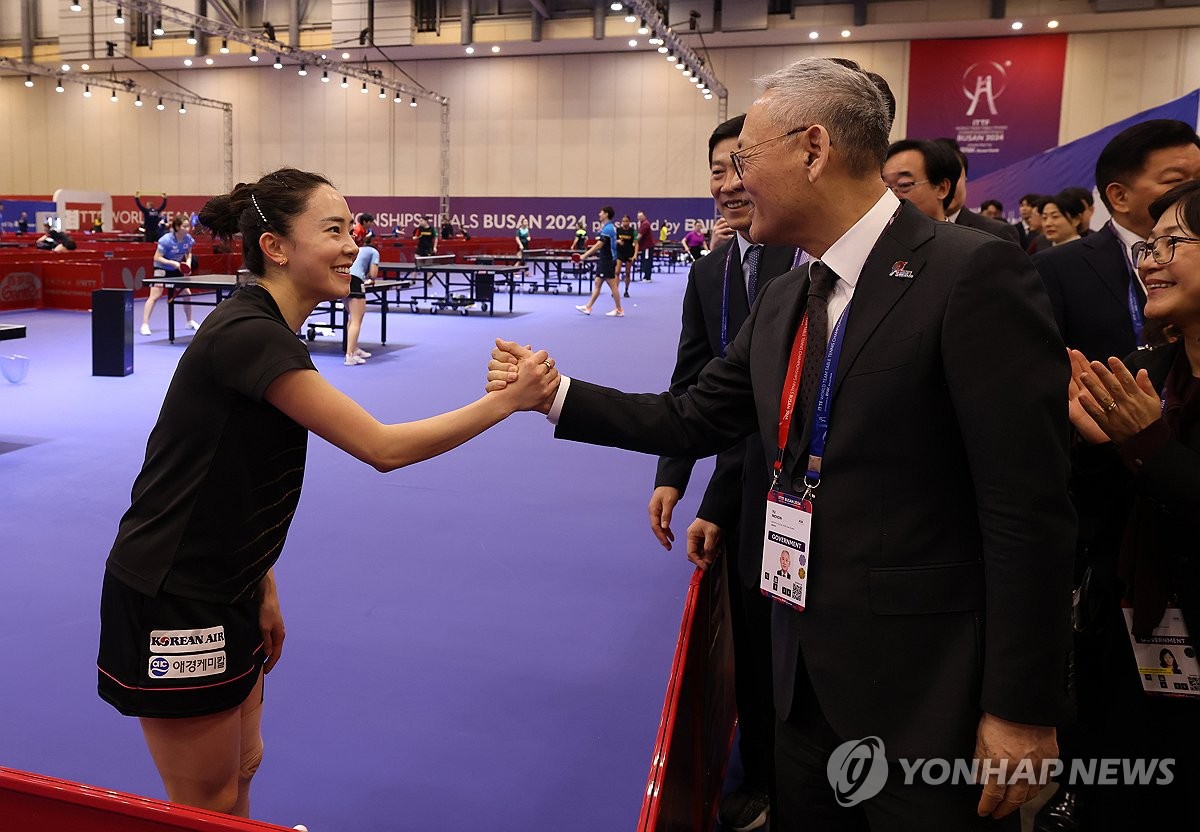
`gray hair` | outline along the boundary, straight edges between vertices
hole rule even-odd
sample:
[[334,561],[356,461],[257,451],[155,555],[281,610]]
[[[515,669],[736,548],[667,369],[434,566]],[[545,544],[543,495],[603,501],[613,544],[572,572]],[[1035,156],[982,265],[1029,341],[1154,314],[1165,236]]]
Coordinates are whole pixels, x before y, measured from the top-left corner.
[[886,102],[877,87],[864,72],[852,69],[826,58],[806,58],[777,71],[756,79],[755,83],[772,95],[764,102],[768,116],[782,129],[787,130],[805,125],[820,124],[828,130],[832,144],[839,148],[849,172],[854,176],[878,175],[889,145],[890,120]]

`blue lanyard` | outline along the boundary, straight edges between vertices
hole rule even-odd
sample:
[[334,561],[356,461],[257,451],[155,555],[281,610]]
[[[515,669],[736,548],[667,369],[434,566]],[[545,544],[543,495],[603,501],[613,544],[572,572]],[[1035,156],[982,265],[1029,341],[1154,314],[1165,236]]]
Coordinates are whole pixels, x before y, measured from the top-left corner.
[[[736,239],[731,242],[724,267],[721,326],[721,356],[724,357],[729,341],[728,333],[729,325],[730,277],[733,257],[735,250],[740,252],[740,244]],[[804,253],[802,249],[796,248],[792,263],[792,269],[796,268],[803,257]]]
[[839,317],[832,332],[823,365],[816,404],[814,410],[810,446],[810,452],[805,480],[807,491],[811,492],[819,483],[821,475],[821,465],[829,429],[832,392],[842,349],[845,327],[851,304],[848,304]]
[[1128,289],[1127,302],[1135,340],[1135,346],[1141,346],[1145,345],[1144,336],[1144,316],[1137,292],[1138,279],[1136,270],[1132,261],[1130,254],[1110,219],[1109,224],[1111,232],[1117,237],[1123,253],[1123,258],[1128,270],[1130,280]]

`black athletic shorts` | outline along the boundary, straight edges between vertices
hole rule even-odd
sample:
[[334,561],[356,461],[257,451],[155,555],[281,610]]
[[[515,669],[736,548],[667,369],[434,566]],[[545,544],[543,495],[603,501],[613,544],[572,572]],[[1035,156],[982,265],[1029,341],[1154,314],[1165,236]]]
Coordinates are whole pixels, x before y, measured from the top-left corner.
[[597,276],[605,280],[614,279],[616,275],[616,261],[610,258],[601,258],[598,264]]
[[350,277],[350,288],[347,298],[361,298],[365,299],[364,283],[363,279],[352,274]]
[[125,715],[156,718],[191,717],[216,713],[236,707],[246,699],[257,682],[265,657],[259,621],[259,599],[255,596],[231,605],[194,600],[160,592],[155,598],[141,594],[106,571],[102,588],[100,645],[97,663],[99,696]]

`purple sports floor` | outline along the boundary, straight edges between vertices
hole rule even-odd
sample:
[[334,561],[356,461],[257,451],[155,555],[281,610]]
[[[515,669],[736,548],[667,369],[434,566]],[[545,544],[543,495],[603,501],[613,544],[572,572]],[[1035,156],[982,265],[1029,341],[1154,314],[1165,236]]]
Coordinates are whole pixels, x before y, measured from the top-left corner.
[[[304,495],[277,573],[288,635],[282,661],[267,680],[264,728],[267,755],[255,781],[252,813],[257,819],[324,832],[427,830],[621,832],[635,827],[691,567],[680,550],[664,553],[649,533],[646,510],[656,465],[653,458],[554,440],[541,414],[520,414],[445,457],[384,475],[312,437]],[[61,311],[2,313],[0,323],[26,323],[28,339],[0,343],[0,354],[21,353],[33,358],[27,379],[17,386],[0,379],[0,764],[154,797],[164,796],[135,721],[120,716],[95,695],[99,589],[103,566],[172,371],[188,339],[167,343],[165,302],[154,311],[155,336],[137,337],[134,375],[124,378],[91,377],[89,314]],[[633,286],[625,319],[605,318],[612,301],[603,298],[590,319],[573,310],[579,296],[517,295],[513,316],[394,313],[389,319],[390,345],[378,349],[378,312],[368,312],[362,345],[376,354],[365,366],[343,367],[338,337],[320,336],[311,346],[319,371],[383,421],[411,420],[462,405],[481,393],[491,339],[497,335],[549,348],[565,373],[630,390],[664,390],[673,366],[685,273],[682,269]],[[711,466],[702,462],[673,524],[681,541]]]

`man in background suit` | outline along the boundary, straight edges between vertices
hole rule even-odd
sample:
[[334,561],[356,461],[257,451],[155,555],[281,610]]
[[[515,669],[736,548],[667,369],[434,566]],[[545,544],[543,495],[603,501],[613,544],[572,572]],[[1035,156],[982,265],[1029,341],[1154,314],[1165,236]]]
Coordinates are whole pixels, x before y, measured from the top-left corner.
[[[821,261],[776,279],[764,291],[724,359],[714,359],[684,396],[627,394],[563,377],[553,400],[542,403],[559,437],[684,457],[715,453],[756,430],[769,450],[777,448],[783,389],[801,388],[794,421],[778,455],[777,488],[798,496],[811,484],[812,376],[828,378],[831,410],[811,522],[805,610],[775,605],[772,623],[778,805],[771,808],[774,832],[806,830],[1016,829],[1014,811],[1039,788],[992,775],[984,786],[905,784],[895,765],[874,796],[832,787],[827,768],[839,745],[869,737],[891,758],[969,758],[1033,766],[1056,754],[1054,723],[1061,714],[1069,639],[1070,549],[1075,529],[1067,492],[1066,355],[1035,272],[1018,249],[975,231],[933,221],[886,190],[879,176],[890,128],[882,98],[864,75],[811,57],[760,80],[766,91],[748,112],[734,163],[755,206],[751,237],[800,247]],[[513,363],[526,349],[502,340],[489,363],[489,390],[514,378]],[[844,332],[836,372],[821,373],[827,334]],[[792,359],[803,321],[811,354]],[[852,810],[838,804],[859,797]]]
[[[724,549],[734,653],[735,686],[740,735],[739,748],[744,774],[742,784],[722,799],[719,816],[723,827],[739,832],[765,826],[774,785],[774,712],[771,690],[770,647],[770,602],[758,591],[758,554],[763,534],[760,504],[769,480],[761,445],[754,436],[720,453],[694,522],[687,529],[687,556],[706,569],[714,553]],[[755,246],[748,237],[753,207],[730,163],[745,118],[742,114],[719,125],[709,139],[710,189],[720,214],[735,235],[691,266],[683,304],[682,328],[670,392],[684,394],[712,358],[722,356],[749,315],[754,296],[776,277],[792,268],[798,253],[794,247]],[[670,525],[672,512],[687,487],[695,459],[661,457],[649,506],[651,530],[668,551],[674,538]],[[753,508],[743,517],[743,503]]]
[[1020,234],[1014,226],[1002,221],[985,217],[965,207],[967,198],[967,179],[969,172],[969,163],[967,157],[954,139],[940,138],[935,141],[949,148],[960,161],[961,171],[954,190],[952,200],[946,211],[947,221],[979,229],[1002,239],[1007,239],[1020,245]]
[[1104,228],[1081,239],[1037,253],[1033,260],[1047,290],[1059,330],[1067,346],[1082,351],[1089,359],[1104,361],[1111,356],[1122,358],[1148,341],[1142,310],[1146,301],[1144,289],[1136,276],[1130,253],[1131,246],[1149,236],[1155,224],[1148,213],[1150,203],[1178,183],[1200,177],[1200,138],[1189,124],[1176,120],[1156,119],[1133,125],[1115,136],[1105,147],[1096,162],[1096,186],[1112,219]]
[[882,179],[889,189],[899,198],[908,200],[920,211],[936,221],[946,221],[946,211],[953,199],[955,184],[959,179],[961,168],[956,156],[945,146],[935,142],[907,139],[892,143],[888,148],[881,171]]

